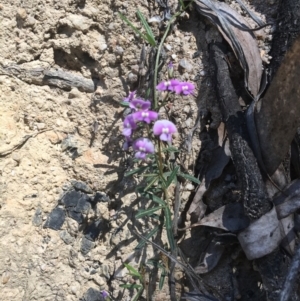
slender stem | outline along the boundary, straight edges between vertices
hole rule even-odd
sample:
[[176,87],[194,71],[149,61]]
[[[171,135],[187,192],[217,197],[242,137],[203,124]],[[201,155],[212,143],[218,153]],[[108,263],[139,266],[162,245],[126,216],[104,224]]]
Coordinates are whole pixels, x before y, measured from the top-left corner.
[[171,25],[182,12],[182,10],[180,10],[174,15],[168,23],[167,27],[159,45],[156,56],[155,66],[154,75],[154,84],[153,93],[154,105],[154,109],[157,109],[158,104],[157,103],[157,98],[156,91],[158,72],[158,68],[160,55],[162,47],[167,36],[169,32]]

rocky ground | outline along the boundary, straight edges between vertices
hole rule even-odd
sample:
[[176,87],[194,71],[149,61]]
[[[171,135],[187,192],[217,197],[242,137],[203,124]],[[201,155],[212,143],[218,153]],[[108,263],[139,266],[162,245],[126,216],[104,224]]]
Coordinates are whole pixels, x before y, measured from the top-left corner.
[[[122,262],[127,262],[137,267],[142,254],[134,250],[137,242],[131,231],[134,225],[147,232],[147,225],[134,220],[134,211],[143,206],[134,195],[135,179],[124,179],[124,173],[131,165],[129,156],[122,151],[123,142],[121,133],[123,109],[119,104],[137,82],[140,63],[140,55],[143,43],[119,17],[117,12],[122,12],[140,28],[135,13],[138,7],[148,18],[159,14],[158,4],[154,1],[84,0],[13,1],[3,0],[0,5],[0,173],[0,300],[16,300],[71,300],[96,300],[92,295],[107,290],[115,300],[131,300],[130,292],[118,286],[130,280]],[[211,96],[211,84],[208,77],[207,44],[210,39],[218,39],[218,32],[192,10],[183,16],[166,41],[165,50],[167,61],[173,60],[175,67],[175,73],[178,78],[195,82],[198,88],[197,97],[176,98],[171,107],[171,115],[180,128],[176,143],[184,149],[181,160],[189,171],[193,170],[200,145],[196,134],[189,147],[184,148],[186,138],[196,124],[198,108]],[[271,39],[271,27],[258,33],[263,59],[268,62],[269,43]],[[268,9],[257,7],[257,12],[267,15],[267,19],[273,18],[277,1],[269,1]],[[153,300],[169,300],[167,287],[153,294]],[[193,187],[188,185],[182,192],[182,207],[186,204]],[[153,23],[153,31],[159,35],[158,23]],[[150,246],[145,254],[150,257],[153,251]],[[178,289],[183,275],[178,273]],[[172,9],[176,7],[175,1],[170,1]]]

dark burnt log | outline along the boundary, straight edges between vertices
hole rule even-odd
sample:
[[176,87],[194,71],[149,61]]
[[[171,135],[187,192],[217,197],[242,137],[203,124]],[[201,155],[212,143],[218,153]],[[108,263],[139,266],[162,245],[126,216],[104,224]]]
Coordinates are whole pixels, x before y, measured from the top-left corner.
[[256,220],[271,209],[271,204],[267,196],[266,190],[262,176],[255,157],[248,143],[249,139],[244,115],[242,111],[230,77],[227,63],[225,59],[226,53],[224,46],[217,44],[211,44],[210,51],[217,95],[223,118],[227,129],[230,142],[230,146],[232,157],[236,170],[238,178],[241,184],[242,198],[246,215],[252,220]]

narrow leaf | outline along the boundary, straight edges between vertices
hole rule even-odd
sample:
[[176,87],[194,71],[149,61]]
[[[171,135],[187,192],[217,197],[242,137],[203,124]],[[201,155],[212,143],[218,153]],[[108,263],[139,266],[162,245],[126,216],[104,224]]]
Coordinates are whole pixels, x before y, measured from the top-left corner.
[[125,16],[120,13],[118,13],[121,19],[129,25],[134,31],[136,33],[146,41],[147,41],[150,43],[151,45],[150,40],[149,42],[148,39],[148,37],[144,35],[141,31],[134,26],[133,23],[130,22]]
[[159,177],[155,177],[146,187],[144,190],[146,191],[158,181]]
[[124,265],[130,273],[131,274],[134,276],[139,277],[137,278],[142,278],[142,277],[138,271],[130,265],[125,263],[124,264]]
[[197,184],[201,184],[200,183],[199,179],[198,179],[193,176],[192,175],[180,172],[179,171],[178,175],[188,180]]
[[143,210],[138,212],[135,217],[138,219],[145,216],[150,215],[159,210],[165,208],[162,206],[157,206],[159,207],[154,207],[149,209]]
[[171,152],[176,153],[174,152],[179,152],[179,151],[176,147],[172,146],[168,146],[170,147],[167,147],[163,149],[162,148],[162,152]]
[[156,46],[155,36],[154,35],[150,27],[142,13],[141,13],[138,9],[137,14],[140,19],[142,24],[146,31],[146,35],[151,46]]
[[141,167],[140,167],[131,171],[130,171],[126,173],[125,172],[125,177],[127,177],[134,174],[143,172],[147,170],[148,168],[148,166],[143,166]]
[[179,169],[179,166],[178,166],[174,168],[171,174],[168,178],[166,184],[166,188],[168,188],[176,177],[178,173]]
[[129,102],[123,101],[121,101],[120,104],[121,105],[125,107],[129,107]]
[[176,246],[173,234],[172,227],[172,221],[170,209],[167,207],[164,208],[165,218],[165,223],[166,227],[167,235],[171,250],[175,250]]
[[139,289],[143,286],[136,284],[122,284],[120,285],[119,286],[119,287],[127,289]]
[[[155,228],[150,231],[147,235],[144,236],[148,239],[149,239],[154,235],[156,234],[159,228],[157,225]],[[141,240],[137,246],[135,247],[136,251],[137,249],[141,249],[145,244],[148,241],[144,240]]]
[[145,192],[146,193],[142,193],[142,195],[151,200],[163,206],[167,205],[166,204],[162,199],[151,193]]
[[159,285],[159,289],[162,290],[164,283],[166,275],[166,274],[165,270],[163,270],[160,277]]

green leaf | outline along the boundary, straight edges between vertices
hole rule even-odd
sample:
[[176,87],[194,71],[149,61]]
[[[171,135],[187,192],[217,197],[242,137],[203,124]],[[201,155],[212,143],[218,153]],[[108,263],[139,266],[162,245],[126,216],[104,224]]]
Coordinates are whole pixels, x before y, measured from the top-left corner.
[[187,174],[185,173],[179,172],[178,175],[188,180],[197,184],[201,184],[200,183],[199,179],[195,178],[196,177],[189,175],[191,174]]
[[142,279],[142,277],[140,273],[134,268],[130,265],[125,263],[124,264],[124,265],[130,273],[130,274],[139,278]]
[[158,181],[159,177],[156,177],[145,187],[144,191],[146,191]]
[[167,206],[166,205],[165,201],[158,197],[154,194],[146,192],[143,192],[142,195],[147,198],[163,206]]
[[[145,234],[145,238],[149,239],[154,235],[156,234],[159,228],[157,225],[155,228],[150,231],[146,236]],[[147,241],[145,240],[141,240],[143,241],[140,241],[138,245],[134,248],[137,250],[137,249],[141,249],[145,244]]]
[[147,39],[151,46],[156,46],[155,36],[154,35],[150,27],[142,13],[141,13],[138,9],[137,14],[140,19],[142,24],[146,31],[146,33]]
[[119,287],[127,289],[139,289],[143,286],[136,284],[122,284],[120,285],[119,286]]
[[166,272],[164,268],[163,270],[160,277],[159,285],[159,289],[162,290],[164,283],[166,275]]
[[134,174],[139,173],[141,173],[147,170],[148,168],[148,166],[144,166],[140,167],[131,171],[130,171],[126,173],[125,172],[125,177],[127,177]]
[[171,174],[168,178],[166,184],[166,188],[168,188],[176,177],[178,173],[180,167],[178,166],[174,168]]
[[136,33],[142,38],[146,41],[148,41],[152,46],[156,46],[154,45],[152,45],[148,39],[149,38],[145,35],[138,29],[134,26],[132,22],[131,22],[123,15],[119,12],[118,15],[119,13],[120,18],[130,26],[134,31]]
[[153,177],[158,175],[155,173],[150,173],[148,174],[143,174],[143,177]]
[[176,147],[172,146],[169,146],[167,147],[163,149],[162,148],[162,152],[171,152],[175,153],[176,152],[180,152]]
[[166,268],[161,264],[161,263],[156,260],[149,259],[147,262],[147,264],[152,266],[157,267],[163,270]]
[[144,288],[142,286],[137,293],[137,294],[132,301],[138,301],[143,292]]
[[165,208],[162,206],[157,206],[159,207],[155,207],[148,209],[139,211],[136,215],[135,217],[138,219],[142,217],[150,215],[159,210]]
[[120,104],[121,105],[125,107],[129,107],[129,102],[123,101],[121,101]]
[[175,250],[176,246],[173,234],[172,227],[172,221],[170,209],[167,207],[164,208],[165,218],[165,223],[167,234],[167,235],[171,250]]

